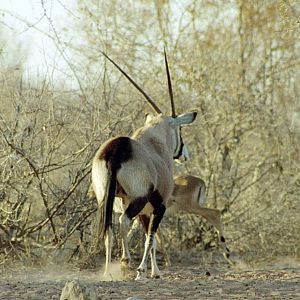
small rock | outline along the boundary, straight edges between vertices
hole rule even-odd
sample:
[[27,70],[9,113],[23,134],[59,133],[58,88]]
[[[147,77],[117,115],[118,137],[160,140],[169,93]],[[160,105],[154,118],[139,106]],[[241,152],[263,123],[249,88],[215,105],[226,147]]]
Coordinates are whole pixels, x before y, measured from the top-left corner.
[[76,281],[67,281],[62,291],[60,298],[60,300],[97,300],[96,294],[94,290],[95,289],[89,288],[83,284],[80,284]]

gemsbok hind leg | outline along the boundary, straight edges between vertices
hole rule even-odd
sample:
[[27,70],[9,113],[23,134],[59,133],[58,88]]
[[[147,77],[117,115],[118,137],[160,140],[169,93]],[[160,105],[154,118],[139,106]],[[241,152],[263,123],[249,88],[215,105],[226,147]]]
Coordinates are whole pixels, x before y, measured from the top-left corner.
[[159,278],[160,276],[160,272],[157,266],[156,260],[154,264],[154,259],[156,259],[156,255],[155,253],[156,249],[155,244],[155,235],[161,221],[165,212],[166,208],[163,203],[161,195],[156,191],[154,191],[151,196],[149,201],[152,205],[154,210],[150,217],[149,227],[145,243],[145,248],[141,264],[138,267],[136,280],[139,280],[145,278],[147,273],[147,263],[149,255],[153,250],[151,255],[152,261],[152,277]]
[[123,266],[128,266],[130,262],[129,240],[128,235],[129,230],[131,227],[133,218],[139,214],[140,212],[145,206],[148,201],[149,197],[148,195],[147,195],[143,197],[139,197],[130,202],[124,213],[120,216],[119,220],[120,224],[120,230],[122,242],[122,256],[121,261]]
[[[161,275],[159,269],[157,265],[156,254],[156,235],[153,241],[153,243],[152,248],[150,252],[151,264],[151,277],[154,278],[160,278]],[[149,232],[149,228],[150,218],[146,215],[140,215],[139,218],[140,223],[142,224],[145,231],[146,237],[147,240],[147,233]],[[158,230],[157,231],[158,233]]]
[[106,262],[104,274],[103,276],[105,277],[109,276],[109,272],[111,263],[111,259],[112,245],[112,231],[111,226],[110,229],[109,227],[105,236],[105,240],[106,256]]
[[120,217],[119,219],[120,225],[121,243],[122,247],[122,251],[121,264],[126,267],[130,265],[131,258],[130,255],[129,247],[128,242],[128,233],[130,226],[131,228],[132,221],[131,219],[127,217],[125,213],[123,213]]

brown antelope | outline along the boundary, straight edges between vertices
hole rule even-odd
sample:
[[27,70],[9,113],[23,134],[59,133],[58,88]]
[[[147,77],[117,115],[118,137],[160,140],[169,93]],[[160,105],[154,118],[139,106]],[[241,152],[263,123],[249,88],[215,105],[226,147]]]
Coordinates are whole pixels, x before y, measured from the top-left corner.
[[222,227],[221,214],[220,210],[216,209],[209,208],[203,207],[206,203],[206,189],[205,182],[201,179],[197,177],[190,175],[186,175],[184,176],[179,176],[174,178],[174,188],[173,193],[170,199],[167,204],[166,215],[174,215],[180,212],[190,214],[195,214],[205,218],[208,222],[214,226],[217,232],[219,241],[222,251],[224,257],[228,263],[233,264],[229,257],[230,255],[229,250],[226,245]]
[[180,115],[176,115],[166,53],[164,53],[172,111],[171,116],[164,116],[156,104],[133,80],[126,72],[104,53],[102,53],[144,96],[155,112],[156,116],[148,115],[144,126],[138,129],[131,137],[123,136],[110,139],[103,144],[96,153],[92,166],[92,179],[93,187],[98,203],[99,225],[99,238],[105,238],[106,252],[106,265],[104,274],[108,275],[111,258],[112,236],[112,213],[115,196],[122,197],[126,209],[120,217],[120,228],[123,252],[122,261],[127,262],[130,258],[127,236],[129,228],[132,223],[133,218],[140,214],[150,215],[150,219],[143,257],[137,271],[137,280],[146,277],[148,257],[150,253],[152,264],[151,277],[160,277],[160,273],[155,260],[155,234],[165,212],[167,203],[171,196],[174,187],[173,178],[173,159],[177,159],[186,153],[180,130],[181,126],[192,123],[196,117],[197,113],[193,112]]

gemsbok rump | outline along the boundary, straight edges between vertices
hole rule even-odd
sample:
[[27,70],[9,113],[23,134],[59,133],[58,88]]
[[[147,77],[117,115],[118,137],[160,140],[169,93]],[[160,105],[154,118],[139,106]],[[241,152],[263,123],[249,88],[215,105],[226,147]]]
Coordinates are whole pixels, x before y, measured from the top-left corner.
[[171,116],[164,116],[161,111],[155,103],[130,76],[109,57],[104,53],[102,53],[143,95],[156,113],[156,116],[148,115],[144,126],[138,129],[131,137],[123,136],[109,139],[98,150],[92,163],[92,179],[93,187],[98,203],[99,225],[99,238],[105,238],[106,254],[106,265],[104,274],[108,275],[111,258],[112,236],[112,215],[115,196],[119,196],[123,199],[126,209],[120,217],[120,231],[122,239],[123,256],[122,260],[126,262],[130,257],[127,236],[133,218],[140,214],[150,214],[150,219],[143,257],[137,271],[136,279],[141,279],[147,276],[147,262],[149,253],[151,257],[152,277],[160,277],[160,272],[155,261],[155,234],[166,210],[166,205],[172,194],[174,185],[173,178],[173,160],[186,155],[186,149],[183,142],[180,129],[182,125],[192,124],[198,113],[194,112],[176,115],[166,53],[164,53],[172,112]]

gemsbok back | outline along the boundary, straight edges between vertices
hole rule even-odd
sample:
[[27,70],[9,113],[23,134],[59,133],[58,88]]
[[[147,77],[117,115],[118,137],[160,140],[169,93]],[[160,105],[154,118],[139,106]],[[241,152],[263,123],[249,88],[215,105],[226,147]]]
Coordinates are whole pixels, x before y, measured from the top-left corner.
[[180,130],[181,126],[192,123],[196,117],[196,111],[176,116],[171,81],[166,54],[164,50],[165,61],[172,112],[171,116],[165,116],[155,103],[131,77],[109,57],[105,53],[101,52],[143,95],[156,113],[156,116],[148,115],[144,126],[138,129],[131,137],[123,136],[110,139],[104,143],[96,153],[92,166],[92,179],[93,187],[98,203],[99,225],[99,238],[105,238],[106,254],[106,263],[104,275],[109,275],[109,265],[111,261],[112,233],[112,215],[115,196],[122,197],[126,209],[120,217],[120,231],[122,239],[123,256],[122,260],[126,263],[130,258],[127,235],[133,219],[140,214],[150,214],[150,219],[143,257],[137,271],[136,279],[146,278],[147,272],[147,261],[150,253],[152,270],[151,277],[160,277],[160,272],[157,266],[155,256],[155,234],[166,210],[166,205],[172,194],[174,185],[173,178],[173,160],[186,155],[187,152],[182,139]]

